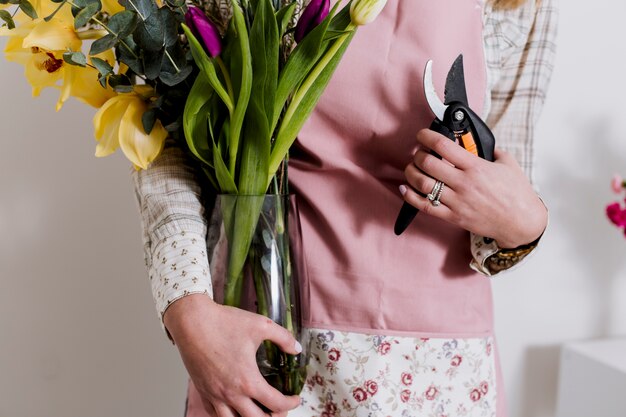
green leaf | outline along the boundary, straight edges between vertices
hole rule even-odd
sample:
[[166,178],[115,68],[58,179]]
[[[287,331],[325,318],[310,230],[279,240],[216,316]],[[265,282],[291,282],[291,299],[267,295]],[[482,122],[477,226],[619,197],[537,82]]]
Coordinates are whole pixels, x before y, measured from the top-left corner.
[[114,91],[115,91],[118,93],[129,93],[133,92],[133,86],[131,85],[126,85],[122,84],[114,87]]
[[150,80],[158,78],[161,72],[161,67],[163,60],[165,49],[163,48],[157,51],[144,50],[142,58],[145,76]]
[[15,28],[15,24],[10,13],[5,10],[0,10],[0,19],[4,21],[8,29],[13,29]]
[[85,67],[87,63],[87,59],[86,57],[82,52],[78,51],[79,52],[65,52],[63,55],[63,60],[69,64],[82,67]]
[[348,3],[340,12],[333,16],[332,20],[329,27],[329,30],[334,31],[344,31],[351,25],[350,8],[350,3]]
[[163,58],[162,67],[162,72],[176,73],[177,72],[187,65],[187,59],[186,52],[180,44],[178,42],[172,46],[166,49],[167,53]]
[[144,74],[143,61],[139,57],[141,52],[139,48],[133,40],[132,36],[129,36],[124,39],[124,44],[118,44],[116,51],[116,55],[119,61],[123,62],[125,64],[136,74]]
[[146,134],[150,134],[155,124],[157,119],[156,116],[156,109],[150,109],[146,111],[145,111],[142,116],[142,125],[144,130]]
[[72,0],[71,3],[72,7],[74,7],[75,13],[76,14],[82,9],[93,3],[100,3],[100,0]]
[[327,43],[324,42],[324,38],[335,11],[340,3],[338,1],[324,21],[309,33],[296,47],[290,55],[285,65],[280,74],[276,94],[273,118],[270,128],[273,132],[278,122],[278,119],[288,98],[294,91],[317,62]]
[[[246,195],[254,195],[265,194],[267,190],[269,182],[268,175],[269,169],[270,149],[271,145],[269,133],[269,124],[265,112],[259,106],[261,100],[252,100],[249,105],[244,130],[244,135],[245,139],[242,143],[239,178],[239,192]],[[261,2],[267,0],[258,0]]]
[[238,90],[235,106],[230,119],[230,130],[229,135],[230,147],[229,151],[230,155],[229,166],[230,172],[234,173],[238,155],[238,150],[241,132],[247,107],[249,102],[252,86],[252,69],[251,54],[248,34],[245,19],[241,8],[237,2],[233,1],[233,14],[234,28],[237,36],[238,44],[238,48],[235,48],[233,57],[241,62],[239,66],[231,66],[231,71],[239,71],[230,75],[235,78],[234,74],[237,74],[237,80]]
[[113,71],[113,67],[106,61],[100,58],[96,57],[92,57],[90,60],[92,65],[97,69],[102,76],[106,76],[110,75]]
[[111,87],[117,90],[117,88],[130,87],[130,91],[132,91],[132,87],[130,79],[125,75],[123,74],[113,74],[108,77],[108,82]]
[[342,36],[342,35],[351,32],[348,30],[339,31],[333,30],[328,30],[324,38],[324,41],[331,41],[336,39]]
[[217,75],[216,66],[213,60],[210,59],[197,39],[186,25],[182,24],[183,29],[187,37],[194,60],[200,70],[202,75],[206,77],[210,84],[228,108],[231,110],[233,109],[233,103]]
[[175,16],[174,12],[167,7],[163,7],[159,9],[158,13],[161,20],[164,33],[164,42],[166,47],[170,47],[178,43],[178,28],[179,26]]
[[297,2],[293,2],[288,5],[280,9],[276,14],[276,20],[279,26],[279,37],[282,38],[284,34],[285,34],[293,16]]
[[152,14],[157,12],[158,7],[155,1],[151,0],[124,0],[123,3],[127,10],[132,10],[136,11],[139,15],[141,20],[145,20],[149,18]]
[[80,28],[87,24],[94,15],[100,11],[101,5],[99,1],[97,2],[93,2],[88,5],[79,12],[75,17],[74,21],[74,25],[75,29]]
[[213,144],[213,150],[214,166],[218,183],[220,187],[220,192],[227,194],[237,194],[238,192],[237,187],[232,176],[223,159],[220,151],[217,145]]
[[118,38],[125,38],[132,34],[136,27],[139,21],[136,13],[132,11],[126,10],[115,14],[111,17],[109,21],[108,26],[111,31],[115,33]]
[[181,7],[185,4],[185,0],[166,0],[166,3],[173,8],[177,8]]
[[161,19],[158,13],[154,13],[144,20],[139,22],[133,34],[133,37],[136,43],[144,50],[157,51],[163,48],[165,44],[164,35],[164,30]]
[[36,11],[30,2],[31,1],[25,0],[20,0],[19,4],[19,8],[27,15],[33,19],[37,19],[38,15]]
[[[345,35],[345,39],[341,44],[341,38],[333,43],[326,52],[326,54],[331,53],[330,58],[326,64],[311,84],[306,92],[303,91],[303,96],[298,104],[294,100],[289,106],[298,105],[292,110],[293,117],[287,121],[287,113],[281,125],[273,147],[270,159],[269,172],[274,173],[286,155],[294,140],[317,103],[333,74],[356,31]],[[336,51],[331,52],[336,45]],[[314,69],[306,78],[312,75]]]
[[187,65],[181,69],[178,73],[163,72],[159,75],[159,79],[166,85],[172,87],[177,85],[184,81],[193,71],[193,67],[191,65]]
[[246,112],[243,138],[241,145],[241,154],[239,180],[239,191],[244,194],[264,194],[267,189],[267,177],[271,143],[271,133],[269,127],[274,109],[274,98],[277,85],[279,56],[278,27],[270,0],[258,0],[254,21],[250,33],[250,47],[253,77],[250,98]]
[[101,8],[101,4],[100,0],[74,0],[67,2],[72,5],[71,6],[72,15],[75,17],[85,8],[93,4],[98,4],[99,6],[99,11]]
[[256,101],[255,105],[263,112],[268,122],[267,131],[261,132],[263,136],[267,136],[267,140],[270,140],[269,124],[272,122],[275,102],[275,97],[278,80],[279,50],[279,37],[277,24],[270,0],[258,0],[258,6],[255,12],[255,18],[250,33],[250,49],[252,64],[252,78],[251,101]]
[[92,43],[89,54],[92,55],[97,55],[110,49],[114,47],[117,42],[117,39],[114,35],[108,34],[103,37],[99,39]]
[[164,126],[164,129],[169,132],[176,132],[180,129],[181,125],[179,121],[177,120]]
[[210,115],[211,99],[214,97],[215,93],[209,82],[204,76],[198,75],[189,93],[185,106],[183,114],[183,127],[187,144],[190,150],[200,161],[209,166],[213,167],[213,149],[214,141],[209,142],[207,123],[210,123]]

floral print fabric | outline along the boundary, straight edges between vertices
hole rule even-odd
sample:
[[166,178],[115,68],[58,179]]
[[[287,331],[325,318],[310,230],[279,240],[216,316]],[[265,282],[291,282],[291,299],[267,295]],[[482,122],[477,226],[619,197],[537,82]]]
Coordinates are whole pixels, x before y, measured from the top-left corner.
[[318,329],[310,329],[309,361],[306,384],[301,395],[302,402],[300,407],[289,413],[289,417],[385,417],[389,416],[416,417],[496,417],[496,372],[492,337],[456,339],[440,338],[421,338],[386,336]]

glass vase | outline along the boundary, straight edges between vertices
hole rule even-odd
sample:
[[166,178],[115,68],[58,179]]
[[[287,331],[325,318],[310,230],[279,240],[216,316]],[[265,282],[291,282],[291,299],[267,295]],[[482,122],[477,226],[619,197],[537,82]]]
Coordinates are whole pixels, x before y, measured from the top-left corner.
[[[259,195],[239,195],[221,194],[216,197],[208,228],[208,253],[215,301],[227,305],[244,309],[267,317],[290,331],[305,351],[309,344],[302,331],[299,277],[303,272],[301,260],[301,232],[295,196],[273,194]],[[264,378],[274,387],[286,395],[298,395],[303,387],[306,374],[306,351],[296,355],[286,354],[270,341],[264,341],[257,350],[257,363]]]

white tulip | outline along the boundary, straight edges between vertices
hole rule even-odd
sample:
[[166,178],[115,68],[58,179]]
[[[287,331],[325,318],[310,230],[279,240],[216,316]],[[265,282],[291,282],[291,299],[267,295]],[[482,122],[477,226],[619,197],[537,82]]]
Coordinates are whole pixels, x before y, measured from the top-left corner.
[[353,0],[351,4],[350,11],[351,20],[354,25],[358,26],[367,24],[373,21],[380,13],[386,4],[387,0]]

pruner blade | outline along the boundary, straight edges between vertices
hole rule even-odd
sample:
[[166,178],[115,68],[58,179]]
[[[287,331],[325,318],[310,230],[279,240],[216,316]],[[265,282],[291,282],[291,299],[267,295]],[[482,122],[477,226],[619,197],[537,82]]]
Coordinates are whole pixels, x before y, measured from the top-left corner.
[[439,97],[436,91],[433,79],[432,66],[432,60],[429,60],[426,64],[423,80],[424,84],[424,89],[425,97],[429,107],[433,113],[439,120],[443,120],[445,111],[448,107]]

